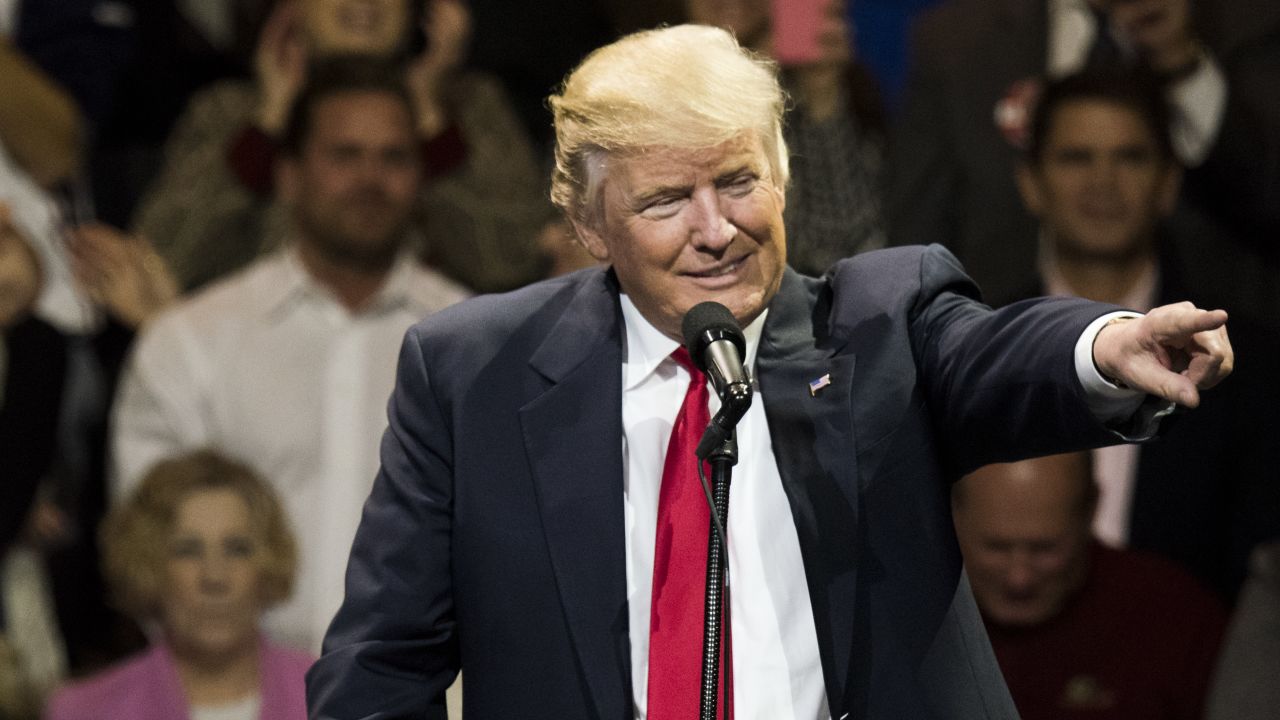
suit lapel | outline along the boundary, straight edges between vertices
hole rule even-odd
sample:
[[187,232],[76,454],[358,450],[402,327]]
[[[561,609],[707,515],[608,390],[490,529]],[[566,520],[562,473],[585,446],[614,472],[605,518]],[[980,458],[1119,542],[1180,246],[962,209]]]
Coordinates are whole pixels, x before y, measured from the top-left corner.
[[583,284],[531,360],[529,365],[551,385],[519,411],[542,523],[567,626],[598,718],[630,717],[631,679],[625,570],[621,404],[621,320],[615,281],[603,271]]
[[[837,354],[844,342],[830,338],[826,324],[830,300],[825,287],[788,270],[778,294],[770,306],[757,360],[757,370],[775,456],[797,528],[814,615],[830,708],[833,713],[841,706],[849,672],[854,637],[856,582],[855,552],[858,529],[858,473],[851,406],[855,355]],[[831,383],[811,394],[810,382],[829,376]]]

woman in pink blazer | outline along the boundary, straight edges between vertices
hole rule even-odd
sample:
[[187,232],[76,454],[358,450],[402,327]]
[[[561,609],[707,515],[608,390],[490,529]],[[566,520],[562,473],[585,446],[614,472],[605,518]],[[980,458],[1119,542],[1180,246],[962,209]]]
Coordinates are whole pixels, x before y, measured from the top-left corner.
[[304,674],[313,660],[307,654],[273,645],[260,636],[257,621],[264,610],[289,596],[296,564],[296,548],[278,501],[268,487],[248,469],[205,450],[160,463],[147,474],[134,495],[108,518],[103,529],[104,566],[121,606],[160,628],[154,646],[139,655],[55,693],[46,708],[45,720],[200,720],[207,717],[241,720],[305,720]]

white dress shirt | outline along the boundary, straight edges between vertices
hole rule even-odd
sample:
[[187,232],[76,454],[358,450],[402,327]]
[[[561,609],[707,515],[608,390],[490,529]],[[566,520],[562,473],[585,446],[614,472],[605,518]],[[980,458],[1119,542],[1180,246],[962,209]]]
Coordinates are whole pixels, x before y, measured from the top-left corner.
[[[757,388],[752,405],[737,426],[739,461],[733,470],[727,526],[732,626],[734,709],[737,720],[821,720],[829,717],[814,621],[797,534],[777,466],[763,404]],[[690,383],[689,373],[668,357],[679,345],[652,326],[624,294],[621,301],[626,333],[623,385],[624,477],[628,599],[634,695],[638,720],[646,717],[651,594],[658,501],[664,461],[673,424]],[[747,340],[746,366],[753,367],[766,312],[743,330]],[[718,398],[711,392],[711,414],[718,410]]]
[[354,314],[308,275],[294,251],[286,249],[263,259],[161,315],[140,337],[124,374],[114,414],[114,500],[129,492],[148,468],[159,459],[207,446],[253,466],[278,492],[299,542],[299,572],[293,597],[266,616],[266,630],[279,641],[318,653],[323,634],[342,599],[346,563],[362,507],[379,466],[378,447],[386,424],[385,405],[393,387],[400,343],[407,328],[424,316],[462,299],[466,293],[448,280],[402,256],[367,309]]
[[[1225,114],[1228,89],[1225,75],[1212,56],[1206,56],[1193,73],[1173,83],[1167,90],[1173,116],[1171,120],[1171,137],[1179,159],[1190,168],[1202,163],[1214,144]],[[1083,68],[1097,31],[1097,24],[1086,0],[1049,0],[1049,17],[1047,74],[1052,77],[1063,77]],[[1116,34],[1115,39],[1120,49],[1133,53],[1133,49],[1125,37]]]
[[[813,615],[796,527],[781,481],[762,400],[756,387],[753,404],[737,426],[739,461],[733,470],[727,526],[731,588],[734,710],[736,720],[825,720],[830,719]],[[628,563],[626,567],[633,691],[636,720],[647,717],[647,682],[652,579],[659,491],[670,432],[689,385],[689,373],[668,357],[679,345],[651,325],[625,294],[620,297],[626,333],[622,374],[623,398],[624,514]],[[1145,396],[1110,384],[1094,368],[1091,349],[1095,336],[1108,321],[1124,312],[1101,316],[1083,332],[1075,347],[1075,365],[1094,415],[1105,421],[1131,416]],[[745,366],[753,369],[766,312],[744,329],[747,345]],[[710,407],[713,416],[718,407],[718,399],[712,390]]]
[[247,698],[223,704],[210,706],[193,706],[189,708],[190,720],[256,720],[260,719],[261,699],[260,695],[256,694]]

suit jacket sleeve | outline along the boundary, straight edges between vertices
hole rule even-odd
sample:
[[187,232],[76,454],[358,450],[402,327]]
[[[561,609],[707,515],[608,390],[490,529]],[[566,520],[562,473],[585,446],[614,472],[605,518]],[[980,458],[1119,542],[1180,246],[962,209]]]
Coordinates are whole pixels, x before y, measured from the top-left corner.
[[426,364],[417,327],[408,332],[401,352],[396,386],[389,404],[389,425],[381,447],[382,466],[364,510],[347,571],[345,600],[325,638],[324,653],[306,677],[310,718],[446,718],[445,693],[460,668],[450,576],[453,501],[452,434]]
[[919,263],[919,290],[908,313],[910,339],[925,397],[938,432],[942,453],[953,471],[963,473],[992,462],[1002,462],[1118,442],[1118,438],[1090,413],[1074,364],[1073,348],[1087,324],[1115,307],[1078,299],[1037,299],[994,310],[977,301],[978,291],[954,257],[940,246],[930,246]]

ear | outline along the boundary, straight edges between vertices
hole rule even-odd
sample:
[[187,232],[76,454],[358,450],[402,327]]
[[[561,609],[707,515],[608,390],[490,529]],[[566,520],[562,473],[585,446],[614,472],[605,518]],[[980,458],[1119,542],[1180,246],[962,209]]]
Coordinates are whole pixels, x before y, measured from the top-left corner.
[[570,221],[578,240],[594,259],[602,263],[608,263],[611,259],[607,243],[597,230],[588,223],[575,219]]
[[1178,202],[1183,174],[1182,166],[1177,162],[1170,159],[1160,181],[1158,200],[1158,206],[1162,217],[1168,217],[1173,213]]
[[1030,213],[1037,218],[1042,215],[1044,204],[1044,199],[1035,169],[1025,162],[1020,162],[1017,167],[1015,177],[1019,192],[1025,206]]
[[274,175],[277,199],[287,207],[293,206],[300,194],[301,190],[300,186],[301,182],[299,163],[297,159],[289,156],[279,155],[274,168]]

